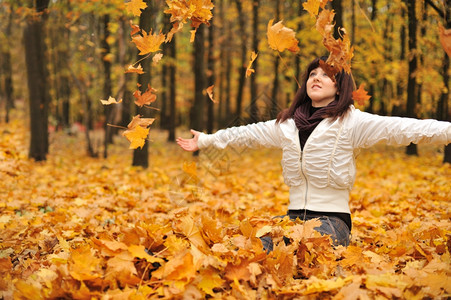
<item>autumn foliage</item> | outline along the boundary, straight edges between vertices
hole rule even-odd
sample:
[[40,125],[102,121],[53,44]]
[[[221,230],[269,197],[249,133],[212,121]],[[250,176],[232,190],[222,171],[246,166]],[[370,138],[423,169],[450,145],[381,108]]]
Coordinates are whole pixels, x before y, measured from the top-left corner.
[[[15,120],[1,131],[0,140],[1,204],[0,295],[5,299],[107,299],[191,298],[290,299],[305,296],[324,299],[421,298],[445,298],[450,295],[450,196],[451,166],[441,164],[441,155],[434,146],[421,148],[422,157],[406,157],[400,150],[382,147],[363,153],[359,156],[357,182],[350,201],[353,218],[351,245],[347,248],[331,246],[329,237],[320,235],[313,230],[319,221],[302,222],[272,217],[285,214],[288,202],[288,189],[282,182],[279,162],[281,153],[272,150],[205,152],[197,159],[164,141],[166,137],[155,131],[152,149],[152,164],[147,171],[132,167],[124,151],[126,141],[119,139],[108,160],[88,158],[80,149],[83,142],[82,135],[69,138],[61,133],[52,134],[52,154],[44,165],[26,158],[26,128],[22,121]],[[273,252],[266,254],[258,237],[271,233],[276,244]],[[136,119],[133,125],[139,129],[144,121]]]

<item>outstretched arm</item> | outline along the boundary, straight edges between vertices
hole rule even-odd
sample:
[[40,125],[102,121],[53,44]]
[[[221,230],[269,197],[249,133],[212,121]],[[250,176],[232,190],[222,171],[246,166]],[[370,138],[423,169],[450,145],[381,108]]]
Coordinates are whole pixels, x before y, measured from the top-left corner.
[[189,131],[193,134],[193,138],[189,139],[185,139],[180,137],[178,137],[176,141],[177,143],[183,150],[193,152],[199,150],[198,143],[200,132],[199,132],[192,129]]

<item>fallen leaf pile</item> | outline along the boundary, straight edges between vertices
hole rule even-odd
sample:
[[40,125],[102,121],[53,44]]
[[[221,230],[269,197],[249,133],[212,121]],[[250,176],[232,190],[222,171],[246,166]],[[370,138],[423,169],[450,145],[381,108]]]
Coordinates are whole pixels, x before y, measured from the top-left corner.
[[[205,151],[196,159],[173,144],[167,144],[165,135],[154,130],[149,169],[131,168],[131,152],[126,151],[123,139],[117,138],[108,160],[90,158],[85,154],[82,136],[69,136],[56,132],[50,137],[51,147],[47,163],[37,163],[27,159],[28,134],[22,121],[16,120],[1,126],[0,139],[0,233],[0,299],[124,299],[183,298],[292,299],[304,296],[322,299],[337,299],[446,298],[451,296],[451,276],[450,165],[442,165],[439,147],[420,147],[420,157],[406,157],[402,148],[379,147],[362,152],[358,159],[358,178],[350,202],[353,215],[352,239],[349,248],[331,247],[329,238],[318,234],[313,229],[319,221],[293,222],[285,218],[272,218],[284,214],[288,203],[288,189],[281,180],[280,152],[272,150],[253,150]],[[258,237],[272,235],[275,245],[273,253],[265,253]]]

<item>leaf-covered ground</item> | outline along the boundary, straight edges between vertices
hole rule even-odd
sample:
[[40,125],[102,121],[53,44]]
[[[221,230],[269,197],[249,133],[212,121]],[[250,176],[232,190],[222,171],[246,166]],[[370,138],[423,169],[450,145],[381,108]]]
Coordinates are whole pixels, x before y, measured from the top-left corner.
[[[420,157],[406,157],[402,148],[379,147],[363,151],[358,158],[358,178],[350,200],[353,217],[352,241],[348,248],[330,246],[329,239],[314,232],[315,221],[303,223],[272,217],[284,214],[287,206],[288,190],[281,178],[280,152],[272,150],[209,152],[195,159],[172,144],[165,143],[163,134],[151,130],[152,145],[150,152],[151,166],[146,170],[131,167],[131,153],[125,140],[119,136],[107,159],[87,158],[82,135],[72,137],[59,132],[51,135],[51,152],[46,163],[37,163],[27,159],[28,138],[27,129],[19,120],[8,124],[1,124],[0,139],[0,298],[9,299],[130,299],[169,298],[290,299],[294,298],[343,299],[406,298],[410,299],[447,298],[451,296],[451,227],[450,214],[451,184],[451,166],[442,164],[442,147],[419,146]],[[271,234],[276,242],[275,250],[268,254],[263,251],[258,235]],[[291,243],[283,243],[283,237],[290,239]]]

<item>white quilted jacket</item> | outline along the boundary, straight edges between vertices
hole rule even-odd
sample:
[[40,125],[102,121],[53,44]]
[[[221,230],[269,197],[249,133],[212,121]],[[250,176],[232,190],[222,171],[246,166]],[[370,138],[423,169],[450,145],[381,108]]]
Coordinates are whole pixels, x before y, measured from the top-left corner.
[[378,116],[360,111],[352,106],[350,112],[344,117],[332,122],[328,119],[322,120],[309,137],[302,152],[300,146],[298,130],[293,119],[289,119],[277,125],[274,120],[220,130],[213,134],[201,134],[198,141],[198,147],[202,149],[210,146],[222,149],[228,146],[239,147],[274,147],[283,149],[282,164],[284,181],[290,188],[290,203],[288,209],[306,209],[314,211],[351,213],[348,205],[349,193],[354,183],[356,171],[355,164],[355,156],[359,148],[367,148],[379,142],[383,142],[389,145],[407,145],[411,143],[422,143],[447,144],[451,142],[451,123],[432,120],[420,120],[408,118]]

